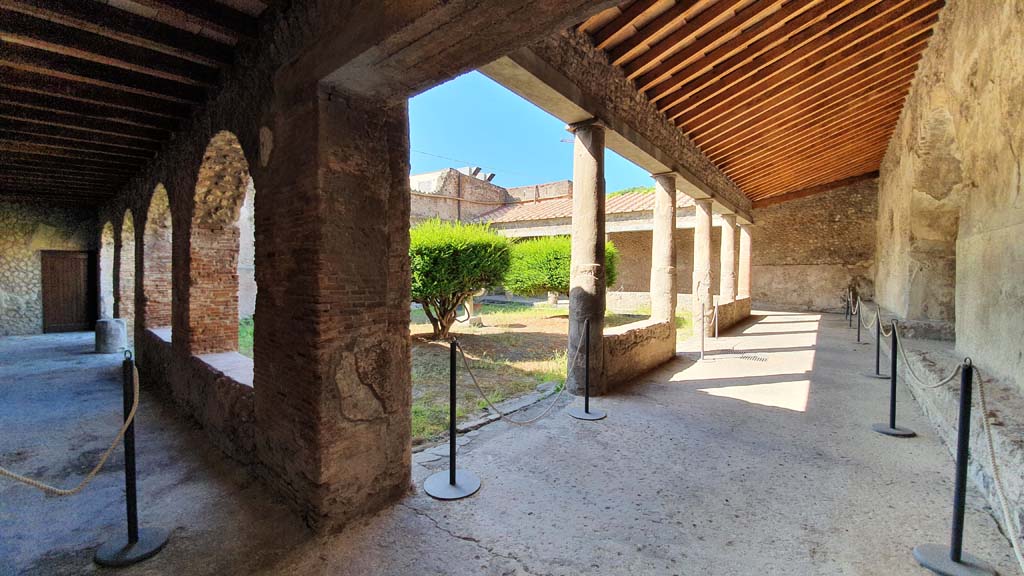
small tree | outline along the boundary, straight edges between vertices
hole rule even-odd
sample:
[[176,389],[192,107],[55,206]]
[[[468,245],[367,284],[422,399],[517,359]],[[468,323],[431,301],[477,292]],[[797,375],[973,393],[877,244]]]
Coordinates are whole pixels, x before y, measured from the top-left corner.
[[[525,295],[535,295],[549,292],[568,293],[570,281],[571,242],[570,236],[555,236],[538,238],[517,242],[512,245],[512,263],[505,278],[504,287],[513,293]],[[612,242],[606,242],[606,285],[611,286],[615,282],[617,275],[618,251]]]
[[432,326],[434,339],[448,338],[450,328],[455,321],[457,308],[469,297],[478,290],[501,283],[510,263],[510,242],[485,225],[479,225],[444,222],[434,219],[422,223],[412,228],[410,236],[410,252],[412,283],[412,300],[421,305]]

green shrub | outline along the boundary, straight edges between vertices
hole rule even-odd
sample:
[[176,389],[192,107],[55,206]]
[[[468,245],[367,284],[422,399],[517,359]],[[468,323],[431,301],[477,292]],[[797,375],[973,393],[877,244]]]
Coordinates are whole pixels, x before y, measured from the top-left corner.
[[449,329],[455,321],[457,308],[476,291],[501,283],[510,265],[510,241],[484,225],[444,222],[434,219],[415,226],[410,233],[410,252],[412,283],[412,300],[420,305],[431,324],[436,339],[448,338]]
[[[505,278],[504,287],[510,292],[523,295],[535,295],[549,292],[568,293],[570,280],[571,240],[569,236],[556,236],[531,239],[517,242],[512,245],[512,263]],[[606,283],[609,287],[615,282],[617,275],[618,251],[612,242],[606,242]]]

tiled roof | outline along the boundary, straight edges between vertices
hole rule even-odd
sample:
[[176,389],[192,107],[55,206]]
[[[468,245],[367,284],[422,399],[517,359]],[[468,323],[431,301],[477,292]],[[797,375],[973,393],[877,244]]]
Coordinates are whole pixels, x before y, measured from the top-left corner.
[[[502,223],[563,218],[570,218],[572,214],[572,197],[558,197],[533,201],[519,202],[506,205],[479,216],[476,220],[480,222]],[[652,211],[654,204],[654,194],[632,192],[606,198],[605,214],[609,214]]]

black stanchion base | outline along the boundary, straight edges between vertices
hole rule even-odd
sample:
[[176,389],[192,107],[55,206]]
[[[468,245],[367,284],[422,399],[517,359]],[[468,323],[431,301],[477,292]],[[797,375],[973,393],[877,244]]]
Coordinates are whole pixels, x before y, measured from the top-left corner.
[[435,473],[426,479],[423,486],[425,492],[433,498],[441,500],[455,500],[465,498],[476,493],[481,488],[481,480],[472,471],[457,469],[456,474],[456,481],[454,485],[450,484],[449,470]]
[[936,544],[927,544],[918,546],[913,549],[913,555],[920,565],[938,574],[945,576],[991,576],[997,574],[996,570],[984,562],[964,552],[959,563],[950,559],[950,547]]
[[915,437],[916,433],[911,430],[899,427],[894,428],[890,427],[886,424],[878,423],[880,424],[873,424],[872,429],[878,433],[894,437],[903,438]]
[[886,374],[882,374],[868,373],[866,376],[871,378],[885,380],[890,380],[891,376]]
[[138,528],[138,541],[134,543],[129,543],[127,534],[119,536],[109,541],[98,548],[94,557],[95,563],[106,567],[124,567],[136,564],[152,557],[161,551],[168,541],[168,534],[165,530],[153,528]]
[[584,411],[583,407],[571,407],[568,411],[569,415],[580,420],[587,420],[591,421],[604,419],[607,415],[605,412],[597,409],[591,408],[589,412]]

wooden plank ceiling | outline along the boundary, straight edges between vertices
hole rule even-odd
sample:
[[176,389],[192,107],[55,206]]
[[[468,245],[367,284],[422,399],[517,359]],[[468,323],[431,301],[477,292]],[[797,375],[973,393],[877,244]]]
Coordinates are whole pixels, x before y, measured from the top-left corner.
[[262,0],[0,0],[0,197],[19,197],[91,203],[111,197],[153,156],[218,81],[220,70],[231,62],[235,44],[256,34],[258,16],[267,6]]
[[621,69],[647,97],[753,200],[761,200],[877,171],[893,132],[917,66],[944,3],[940,0],[634,0],[600,13],[579,26],[617,67]]

